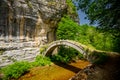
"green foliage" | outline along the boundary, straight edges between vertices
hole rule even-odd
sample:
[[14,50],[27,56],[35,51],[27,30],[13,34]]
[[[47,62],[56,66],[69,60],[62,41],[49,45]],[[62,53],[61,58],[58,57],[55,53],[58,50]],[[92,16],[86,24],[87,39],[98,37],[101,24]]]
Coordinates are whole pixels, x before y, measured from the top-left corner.
[[51,57],[51,59],[54,63],[54,61],[65,63],[69,63],[70,60],[67,56],[63,57],[60,55],[55,55]]
[[61,47],[60,45],[59,50],[57,55],[53,55],[51,59],[52,59],[52,61],[62,62],[65,63],[69,63],[70,61],[74,61],[78,59],[82,59],[83,57],[83,55],[79,53],[79,52],[72,48],[67,46],[66,47],[62,46]]
[[47,57],[41,56],[43,55],[38,55],[35,60],[35,61],[30,63],[26,61],[16,62],[3,68],[0,68],[0,72],[4,74],[3,80],[6,80],[15,79],[15,80],[19,78],[20,76],[29,71],[29,69],[33,67],[40,66],[50,65],[51,63],[51,59]]
[[76,35],[77,37],[79,33],[79,25],[72,20],[71,20],[69,16],[66,16],[62,18],[58,25],[57,34],[57,38],[60,39],[66,39],[73,40],[77,40],[77,39]]
[[[71,20],[69,16],[65,16],[67,17],[63,17],[59,23],[58,25],[57,34],[57,39],[65,39],[74,40],[86,45],[90,47],[95,47],[96,49],[110,51],[115,51],[115,50],[114,49],[118,47],[113,43],[114,39],[114,38],[111,34],[106,32],[107,33],[100,32],[100,30],[98,29],[95,28],[97,27],[86,25],[81,25],[81,26],[76,23],[72,20]],[[118,50],[119,50],[119,46],[118,49],[116,51]]]
[[108,58],[108,55],[104,52],[97,52],[95,51],[88,56],[91,56],[91,58],[90,58],[92,63],[94,64],[98,64],[96,65],[101,64],[102,64],[106,62]]
[[112,47],[114,46],[112,42],[113,42],[113,38],[111,34],[105,33],[103,33],[96,29],[95,27],[86,25],[81,25],[83,26],[79,26],[81,27],[80,32],[80,33],[79,37],[80,36],[79,42],[80,42],[88,46],[92,46],[96,48],[97,49],[101,50],[112,51],[113,50]]
[[114,46],[113,47],[113,51],[118,52],[120,53],[120,37],[115,38],[117,37],[113,37],[113,45],[116,45]]
[[51,63],[51,61],[49,57],[41,56],[43,55],[38,55],[35,60],[32,64],[34,66],[41,66],[50,65]]
[[76,10],[77,12],[75,5],[74,5],[72,0],[66,0],[66,1],[68,8],[67,7],[68,11],[67,9],[68,13],[69,16],[69,14],[72,15],[70,14],[74,15],[73,14],[76,15],[77,15],[77,14]]
[[31,2],[29,1],[31,0],[25,0],[25,1],[27,4],[29,8],[33,9],[33,6]]
[[41,54],[46,50],[47,46],[48,45],[45,45],[40,48],[40,52]]
[[47,5],[49,6],[53,6],[57,5],[57,2],[53,1],[49,1]]
[[91,22],[92,23],[96,23],[98,24],[98,28],[105,32],[108,32],[114,36],[114,40],[113,40],[116,46],[114,46],[114,51],[120,52],[120,1],[118,0],[75,0],[77,1],[79,6],[77,7],[79,8],[86,13],[88,18]]
[[16,62],[13,64],[7,66],[1,69],[2,73],[4,74],[4,78],[5,80],[16,79],[18,78],[23,74],[28,71],[29,71],[29,70],[31,67],[30,63],[23,61],[19,62]]
[[101,27],[106,30],[106,29],[109,30],[114,30],[114,29],[118,31],[119,33],[120,29],[119,27],[120,25],[120,11],[119,13],[120,8],[119,6],[120,2],[117,0],[75,0],[77,1],[79,6],[77,7],[83,10],[87,15],[88,19],[90,19],[92,23],[96,22],[97,20],[97,22],[100,26]]

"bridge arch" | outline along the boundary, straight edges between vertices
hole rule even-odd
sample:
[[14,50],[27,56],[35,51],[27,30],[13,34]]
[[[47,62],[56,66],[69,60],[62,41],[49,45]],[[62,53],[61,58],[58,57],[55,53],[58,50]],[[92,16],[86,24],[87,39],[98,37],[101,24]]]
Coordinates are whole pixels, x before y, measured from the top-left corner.
[[86,56],[87,54],[85,50],[85,45],[83,45],[77,42],[69,40],[58,40],[56,41],[55,41],[49,44],[45,51],[44,50],[43,55],[48,56],[48,55],[52,55],[53,50],[57,47],[63,45],[69,46],[75,49],[81,53],[82,54],[84,55],[82,56]]
[[96,63],[98,64],[103,63],[109,59],[108,57],[112,57],[113,59],[113,54],[116,56],[120,56],[120,54],[118,53],[113,52],[109,52],[93,49],[95,48],[90,48],[78,42],[73,41],[69,40],[59,40],[55,41],[49,44],[43,52],[42,54],[45,56],[48,56],[54,54],[52,53],[55,48],[61,45],[66,45],[71,47],[75,49],[81,53],[82,55],[83,53],[83,57],[87,60],[93,64],[97,64]]

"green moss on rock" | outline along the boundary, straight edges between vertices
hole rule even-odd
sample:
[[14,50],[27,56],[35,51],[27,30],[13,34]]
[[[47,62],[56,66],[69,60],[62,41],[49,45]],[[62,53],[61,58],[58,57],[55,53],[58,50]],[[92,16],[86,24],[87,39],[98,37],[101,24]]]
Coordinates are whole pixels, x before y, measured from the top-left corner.
[[102,64],[106,62],[108,58],[108,54],[107,56],[106,52],[93,51],[93,52],[89,54],[89,59],[92,64]]

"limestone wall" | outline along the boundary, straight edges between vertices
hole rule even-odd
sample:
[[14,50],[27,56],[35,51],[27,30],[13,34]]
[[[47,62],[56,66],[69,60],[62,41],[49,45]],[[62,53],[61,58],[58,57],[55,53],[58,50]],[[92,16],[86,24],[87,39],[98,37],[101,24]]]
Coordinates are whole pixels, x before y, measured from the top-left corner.
[[0,0],[0,41],[11,42],[19,42],[30,41],[34,41],[38,43],[37,45],[42,45],[52,41],[55,40],[55,33],[57,26],[58,21],[60,20],[64,13],[65,15],[66,11],[66,0]]
[[[67,0],[0,0],[0,62],[0,67],[10,64],[16,61],[22,60],[26,60],[30,61],[35,59],[34,58],[39,54],[39,47],[54,40],[55,40],[56,36],[55,31],[56,33],[57,25],[63,15],[64,14],[68,13],[65,11],[67,10],[66,1]],[[5,52],[1,52],[3,49],[4,51]]]

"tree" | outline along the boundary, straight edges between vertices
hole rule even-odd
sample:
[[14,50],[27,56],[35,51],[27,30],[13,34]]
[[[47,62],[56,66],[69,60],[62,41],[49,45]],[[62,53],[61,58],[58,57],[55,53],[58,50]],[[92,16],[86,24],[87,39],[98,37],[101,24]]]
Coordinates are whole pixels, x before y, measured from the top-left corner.
[[58,25],[57,34],[57,39],[65,39],[74,40],[78,40],[78,37],[77,37],[80,31],[79,32],[80,28],[79,25],[75,22],[68,16],[64,16],[61,20]]
[[[58,25],[57,34],[57,39],[65,39],[74,40],[81,43],[93,48],[95,48],[101,50],[111,51],[113,50],[113,46],[115,49],[116,47],[115,48],[113,44],[112,42],[113,40],[112,35],[108,34],[104,35],[106,34],[98,31],[100,30],[96,30],[96,27],[87,25],[81,25],[81,26],[79,25],[75,22],[68,16],[64,16],[61,20]],[[66,50],[61,49],[64,51]],[[72,51],[71,52],[72,54]]]
[[91,22],[91,24],[93,24],[97,22],[99,26],[99,28],[100,28],[106,31],[107,30],[108,30],[113,33],[115,33],[115,36],[120,36],[120,1],[118,0],[76,0],[78,3],[78,8],[80,9],[86,13],[88,18]]
[[114,49],[115,49],[114,51],[120,52],[120,1],[118,0],[76,0],[78,3],[78,9],[80,9],[85,12],[88,18],[91,22],[91,24],[97,23],[98,25],[98,29],[99,27],[102,31],[107,32],[109,31],[113,35],[115,39],[114,40],[114,45],[116,45]]

